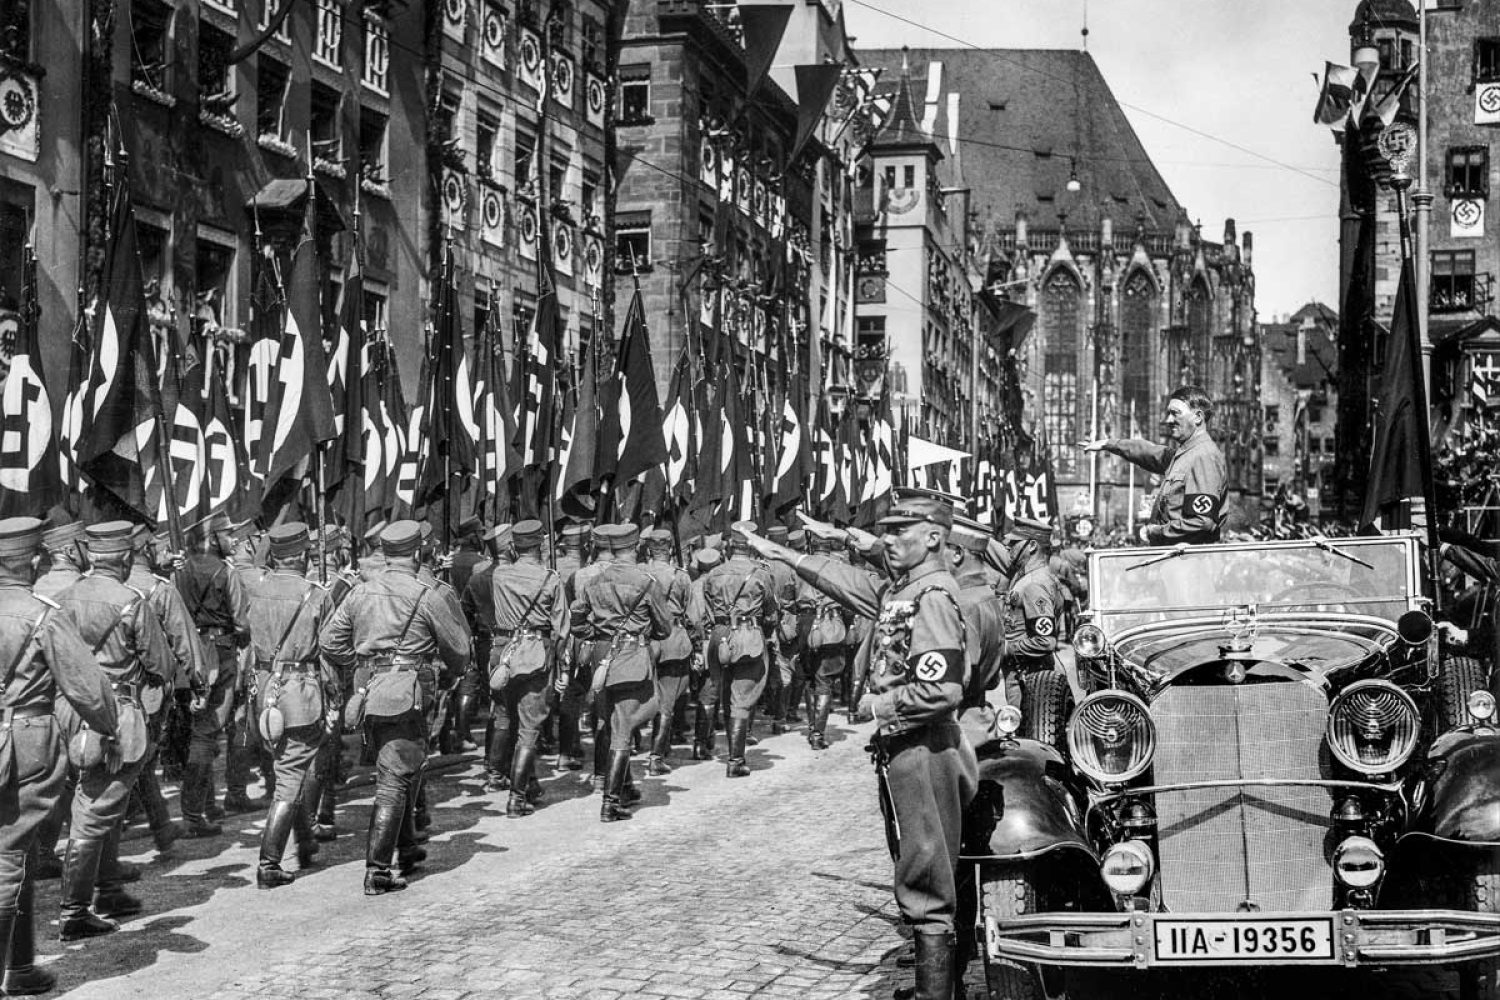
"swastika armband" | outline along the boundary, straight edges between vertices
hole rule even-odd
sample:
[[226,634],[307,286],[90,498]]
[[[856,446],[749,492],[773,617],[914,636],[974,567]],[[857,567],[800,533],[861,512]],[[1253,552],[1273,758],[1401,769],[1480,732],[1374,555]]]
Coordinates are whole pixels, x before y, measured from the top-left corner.
[[1212,517],[1218,515],[1219,499],[1215,494],[1191,493],[1185,495],[1184,508],[1185,512],[1191,515]]
[[1044,638],[1051,638],[1055,636],[1057,631],[1056,617],[1048,615],[1025,618],[1025,625],[1028,636]]
[[929,650],[911,657],[908,661],[909,672],[915,681],[963,684],[964,658],[962,650]]

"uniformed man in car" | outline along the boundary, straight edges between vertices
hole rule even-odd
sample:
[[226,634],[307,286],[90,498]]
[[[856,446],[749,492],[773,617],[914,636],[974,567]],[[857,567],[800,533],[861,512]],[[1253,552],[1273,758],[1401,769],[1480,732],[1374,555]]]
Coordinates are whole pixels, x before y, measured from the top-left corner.
[[1199,544],[1217,542],[1222,524],[1224,499],[1227,487],[1227,466],[1222,452],[1207,430],[1214,406],[1205,389],[1190,384],[1175,389],[1169,397],[1163,424],[1171,443],[1164,445],[1140,439],[1096,439],[1081,446],[1087,452],[1104,452],[1119,455],[1147,471],[1162,476],[1148,521],[1137,530],[1138,540],[1149,545]]
[[751,534],[748,543],[763,555],[791,563],[802,578],[838,600],[853,613],[875,616],[877,633],[858,714],[878,721],[873,745],[878,763],[881,798],[895,867],[895,896],[902,918],[913,930],[916,949],[916,997],[949,998],[953,990],[958,894],[957,870],[963,812],[977,791],[978,763],[956,720],[968,676],[966,628],[946,549],[953,518],[951,506],[940,498],[916,497],[898,501],[879,523],[885,530],[881,555],[892,580],[878,587],[861,571],[819,555],[801,554]]

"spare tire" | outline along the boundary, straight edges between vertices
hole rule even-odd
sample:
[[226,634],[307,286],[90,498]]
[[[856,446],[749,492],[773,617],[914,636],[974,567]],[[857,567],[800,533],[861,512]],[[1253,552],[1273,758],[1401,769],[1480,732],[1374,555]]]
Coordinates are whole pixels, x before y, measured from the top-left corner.
[[1022,675],[1023,702],[1020,735],[1054,747],[1060,752],[1065,752],[1067,724],[1073,708],[1073,696],[1067,677],[1061,669],[1053,668],[1029,672]]

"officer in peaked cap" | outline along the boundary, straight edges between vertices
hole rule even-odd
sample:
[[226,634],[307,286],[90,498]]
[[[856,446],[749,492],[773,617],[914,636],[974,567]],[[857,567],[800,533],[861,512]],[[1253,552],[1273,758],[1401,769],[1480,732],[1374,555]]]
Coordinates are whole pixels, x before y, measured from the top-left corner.
[[780,616],[775,582],[764,566],[754,560],[745,540],[756,530],[753,522],[738,522],[732,526],[724,548],[725,562],[704,575],[700,601],[690,607],[689,616],[699,637],[706,642],[708,676],[699,693],[699,731],[695,733],[695,743],[701,743],[712,755],[714,736],[707,726],[721,690],[727,686],[730,696],[729,742],[726,776],[743,777],[750,774],[745,755],[753,711],[765,688],[767,668],[767,644]]
[[44,993],[54,988],[55,976],[35,965],[34,873],[26,860],[35,847],[39,827],[56,806],[68,765],[53,708],[65,700],[69,717],[78,718],[112,746],[117,746],[117,709],[112,688],[71,616],[62,612],[58,604],[31,591],[43,539],[42,522],[30,517],[0,519],[0,662],[9,666],[0,700],[13,760],[0,787],[0,941],[8,942],[1,991],[10,996]]
[[953,990],[958,902],[958,863],[962,815],[977,790],[977,761],[956,720],[968,676],[964,620],[946,550],[954,512],[941,498],[915,497],[897,501],[879,523],[884,529],[884,560],[893,579],[879,587],[858,571],[819,555],[800,554],[752,534],[748,542],[764,556],[790,562],[804,579],[858,614],[877,616],[878,640],[874,643],[867,678],[869,690],[860,698],[859,712],[878,721],[874,746],[887,809],[887,835],[893,845],[895,896],[904,921],[913,928],[916,947],[916,996],[949,998]]
[[652,528],[641,533],[647,560],[643,567],[653,578],[663,598],[672,627],[671,635],[653,645],[655,664],[656,731],[653,736],[646,771],[655,776],[670,773],[666,760],[671,748],[673,723],[676,707],[688,688],[694,647],[686,627],[685,619],[691,584],[688,574],[672,560],[673,538],[670,529]]
[[[1008,699],[1019,705],[1025,675],[1052,669],[1062,627],[1060,587],[1049,565],[1053,527],[1049,521],[1018,516],[1009,525],[1003,539],[1009,562],[1009,571],[997,589],[1004,592],[1005,615],[1002,630],[1002,653]],[[1031,707],[1023,705],[1023,712]]]
[[491,600],[493,608],[493,642],[485,665],[489,689],[493,694],[494,730],[486,752],[487,791],[509,790],[506,815],[517,819],[531,814],[540,789],[535,777],[540,729],[549,712],[548,696],[557,649],[567,642],[570,627],[568,603],[560,575],[543,564],[545,537],[541,521],[525,520],[515,524],[510,534],[515,561],[496,567],[491,579]]
[[42,543],[48,553],[50,564],[48,571],[35,581],[34,593],[42,597],[55,598],[57,594],[78,581],[87,565],[84,551],[85,525],[81,522],[76,521],[44,529],[41,537]]
[[[426,856],[417,841],[414,810],[440,674],[455,679],[465,667],[471,652],[471,636],[462,616],[418,578],[419,526],[410,520],[389,524],[380,537],[387,568],[376,576],[357,585],[333,613],[318,636],[323,656],[337,668],[354,670],[356,692],[346,713],[346,723],[363,722],[376,757],[376,791],[367,847],[365,894],[377,895],[405,888],[405,878]],[[396,851],[401,873],[391,872],[391,852]]]
[[179,799],[187,835],[196,837],[213,836],[223,831],[215,821],[220,812],[215,801],[213,767],[223,735],[228,737],[228,758],[225,770],[226,791],[224,811],[245,812],[255,809],[246,796],[251,755],[245,735],[247,691],[239,664],[239,653],[250,641],[247,595],[243,577],[228,563],[231,523],[221,512],[190,526],[188,537],[192,549],[173,578],[197,627],[207,666],[207,695],[193,706],[192,732]]
[[57,603],[76,620],[81,635],[113,688],[120,733],[118,747],[101,756],[92,730],[84,728],[85,719],[63,707],[58,720],[83,759],[73,803],[63,878],[60,937],[65,942],[113,932],[119,926],[110,918],[138,914],[143,905],[120,888],[117,825],[123,820],[135,780],[153,751],[145,704],[171,682],[177,667],[157,617],[143,593],[125,583],[133,561],[132,525],[116,520],[87,528],[87,541],[91,570],[58,596]]
[[343,688],[336,672],[320,661],[319,633],[333,610],[327,588],[307,577],[310,539],[306,524],[291,521],[269,530],[269,571],[250,588],[251,653],[255,675],[255,719],[262,739],[272,748],[276,783],[262,835],[256,879],[258,887],[269,890],[292,882],[294,876],[281,867],[282,858],[292,830],[296,828],[299,870],[310,868],[316,848],[313,825],[321,799],[320,781],[328,769],[314,767],[328,742],[326,721],[330,710],[339,708]]
[[596,701],[596,770],[599,762],[598,744],[607,740],[609,754],[604,776],[601,823],[630,818],[622,797],[627,782],[633,730],[654,713],[651,650],[650,643],[668,638],[672,628],[664,598],[651,575],[638,565],[639,531],[632,525],[602,525],[594,533],[610,552],[610,559],[579,585],[570,609],[571,625],[589,647],[583,659],[590,673],[589,691]]

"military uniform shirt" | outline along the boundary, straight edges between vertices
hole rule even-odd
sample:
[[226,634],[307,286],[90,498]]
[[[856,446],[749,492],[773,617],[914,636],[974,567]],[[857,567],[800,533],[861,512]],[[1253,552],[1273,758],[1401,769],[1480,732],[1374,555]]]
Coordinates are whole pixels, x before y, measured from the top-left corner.
[[316,661],[319,651],[318,636],[331,611],[331,601],[327,588],[288,569],[269,570],[249,591],[252,655],[257,666],[272,660],[306,662]]
[[70,564],[55,563],[49,570],[38,578],[32,588],[32,592],[39,596],[54,600],[62,592],[79,581],[84,573],[78,568]]
[[1030,663],[1033,667],[1043,665],[1037,662],[1046,659],[1049,666],[1051,655],[1057,650],[1060,606],[1057,581],[1044,563],[1026,570],[1010,584],[1004,599],[1006,608],[1003,628],[1004,656],[1012,668]]
[[496,567],[493,561],[487,560],[475,565],[461,596],[461,608],[471,631],[477,635],[481,632],[492,633],[496,627],[495,611],[492,582]]
[[779,611],[773,582],[767,570],[742,553],[737,553],[701,577],[700,600],[689,610],[690,617],[695,620],[702,636],[710,633],[716,625],[728,625],[734,620],[755,622],[768,631],[775,626]]
[[398,655],[415,659],[440,658],[455,677],[467,667],[471,638],[463,616],[418,579],[416,571],[409,565],[389,566],[373,579],[357,585],[333,613],[319,636],[322,654],[332,664],[343,669],[355,666],[359,658],[381,655]]
[[111,682],[141,685],[149,673],[168,683],[175,673],[175,660],[154,610],[141,592],[101,574],[90,573],[59,596],[58,603],[72,615],[88,648],[100,647],[94,657]]
[[1200,430],[1179,447],[1159,445],[1139,438],[1109,441],[1102,449],[1123,457],[1148,471],[1163,475],[1145,532],[1151,544],[1206,543],[1218,541],[1219,520],[1227,487],[1227,466],[1222,452],[1205,431]]
[[240,572],[220,557],[205,553],[189,554],[182,567],[175,573],[174,580],[199,630],[218,629],[239,639],[249,637],[248,604],[245,587]]
[[208,669],[199,637],[191,616],[179,592],[171,581],[150,572],[146,567],[137,562],[126,581],[128,585],[145,594],[149,604],[155,612],[178,666],[173,682],[176,687],[198,686],[207,684]]
[[491,576],[491,594],[495,627],[503,631],[516,631],[527,629],[549,634],[554,638],[566,638],[569,628],[569,608],[560,576],[537,561],[521,559],[516,562],[496,569]]
[[[0,668],[16,664],[6,687],[0,694],[0,702],[7,708],[41,708],[52,704],[59,691],[82,719],[96,732],[114,734],[117,728],[117,706],[108,681],[78,629],[76,621],[53,601],[35,595],[17,581],[0,582]],[[22,642],[28,645],[23,654]]]
[[570,609],[572,627],[586,640],[606,641],[618,635],[635,636],[659,640],[671,635],[671,626],[663,596],[651,576],[640,565],[610,562],[598,564],[598,571],[585,577],[582,570],[576,580],[581,580],[580,590]]

